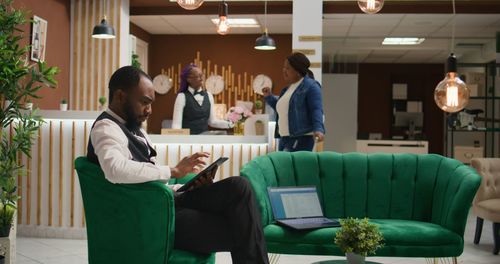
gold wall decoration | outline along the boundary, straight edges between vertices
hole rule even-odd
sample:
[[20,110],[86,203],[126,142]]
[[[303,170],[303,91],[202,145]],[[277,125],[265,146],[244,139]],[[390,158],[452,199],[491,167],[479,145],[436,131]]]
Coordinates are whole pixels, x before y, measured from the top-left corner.
[[[252,84],[254,77],[254,75],[247,72],[239,73],[234,73],[232,65],[218,65],[209,60],[202,61],[199,50],[192,62],[193,63],[200,67],[206,78],[212,75],[220,75],[223,77],[225,86],[224,90],[220,93],[214,96],[214,100],[216,104],[225,104],[228,108],[234,106],[238,100],[245,101],[249,101],[253,102],[258,99],[263,100],[261,95],[255,93],[252,88]],[[172,65],[168,67],[161,69],[161,72],[165,74],[174,81],[173,89],[174,94],[178,93],[182,68],[181,62],[176,65]]]
[[319,62],[311,62],[310,64],[310,68],[321,68],[321,63]]
[[308,36],[307,35],[303,36],[299,36],[299,41],[304,42],[311,42],[322,41],[322,36],[318,35],[312,35]]
[[316,54],[316,50],[314,49],[293,49],[293,52],[299,52],[304,54],[305,55],[314,55]]

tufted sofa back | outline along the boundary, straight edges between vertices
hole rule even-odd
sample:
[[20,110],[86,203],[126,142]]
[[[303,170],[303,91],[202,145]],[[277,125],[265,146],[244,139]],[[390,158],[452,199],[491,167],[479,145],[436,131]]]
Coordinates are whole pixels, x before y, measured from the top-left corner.
[[470,204],[480,182],[480,178],[473,169],[456,160],[433,154],[422,155],[408,154],[374,154],[322,152],[318,153],[312,152],[275,152],[254,159],[242,168],[241,175],[249,179],[255,192],[261,212],[264,227],[273,221],[272,211],[267,194],[267,186],[316,186],[323,208],[325,216],[331,218],[358,217],[367,217],[375,219],[398,219],[430,222],[444,226],[459,234],[463,234],[466,221],[455,221],[455,219],[466,219],[467,213],[461,209],[464,203]]

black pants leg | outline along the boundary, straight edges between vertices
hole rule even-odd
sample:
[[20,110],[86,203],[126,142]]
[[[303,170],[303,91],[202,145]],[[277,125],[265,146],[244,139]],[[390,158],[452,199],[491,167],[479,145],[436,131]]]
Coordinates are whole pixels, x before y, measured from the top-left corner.
[[236,176],[202,187],[193,190],[176,197],[175,238],[174,248],[203,253],[207,253],[219,251],[230,251],[234,263],[268,264],[267,250],[262,230],[260,215],[257,210],[253,193],[249,183],[245,178]]

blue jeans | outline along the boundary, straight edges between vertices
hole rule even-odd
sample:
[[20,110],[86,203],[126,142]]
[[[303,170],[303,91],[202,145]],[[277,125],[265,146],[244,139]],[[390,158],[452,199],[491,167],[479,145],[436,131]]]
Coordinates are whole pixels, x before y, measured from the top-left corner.
[[279,140],[279,145],[278,147],[279,151],[295,152],[296,151],[312,151],[314,146],[314,139],[312,135],[304,135],[306,136],[292,137],[281,137]]

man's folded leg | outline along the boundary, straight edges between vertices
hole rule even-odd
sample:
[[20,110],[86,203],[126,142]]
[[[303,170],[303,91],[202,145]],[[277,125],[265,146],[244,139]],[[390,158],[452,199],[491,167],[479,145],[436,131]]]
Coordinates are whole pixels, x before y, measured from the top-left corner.
[[[190,191],[176,197],[176,237],[175,244],[182,243],[182,247],[195,247],[188,244],[195,244],[203,250],[209,249],[192,241],[196,239],[202,241],[214,234],[218,234],[212,242],[213,251],[230,251],[234,263],[252,263],[257,264],[261,263],[268,264],[266,245],[262,231],[260,215],[256,208],[254,195],[249,183],[245,178],[236,176],[205,186]],[[188,234],[190,240],[185,240],[182,232],[196,232]],[[185,225],[182,221],[190,225],[199,223],[195,229],[191,226]],[[199,212],[194,213],[186,208]],[[194,239],[193,234],[200,237]]]

